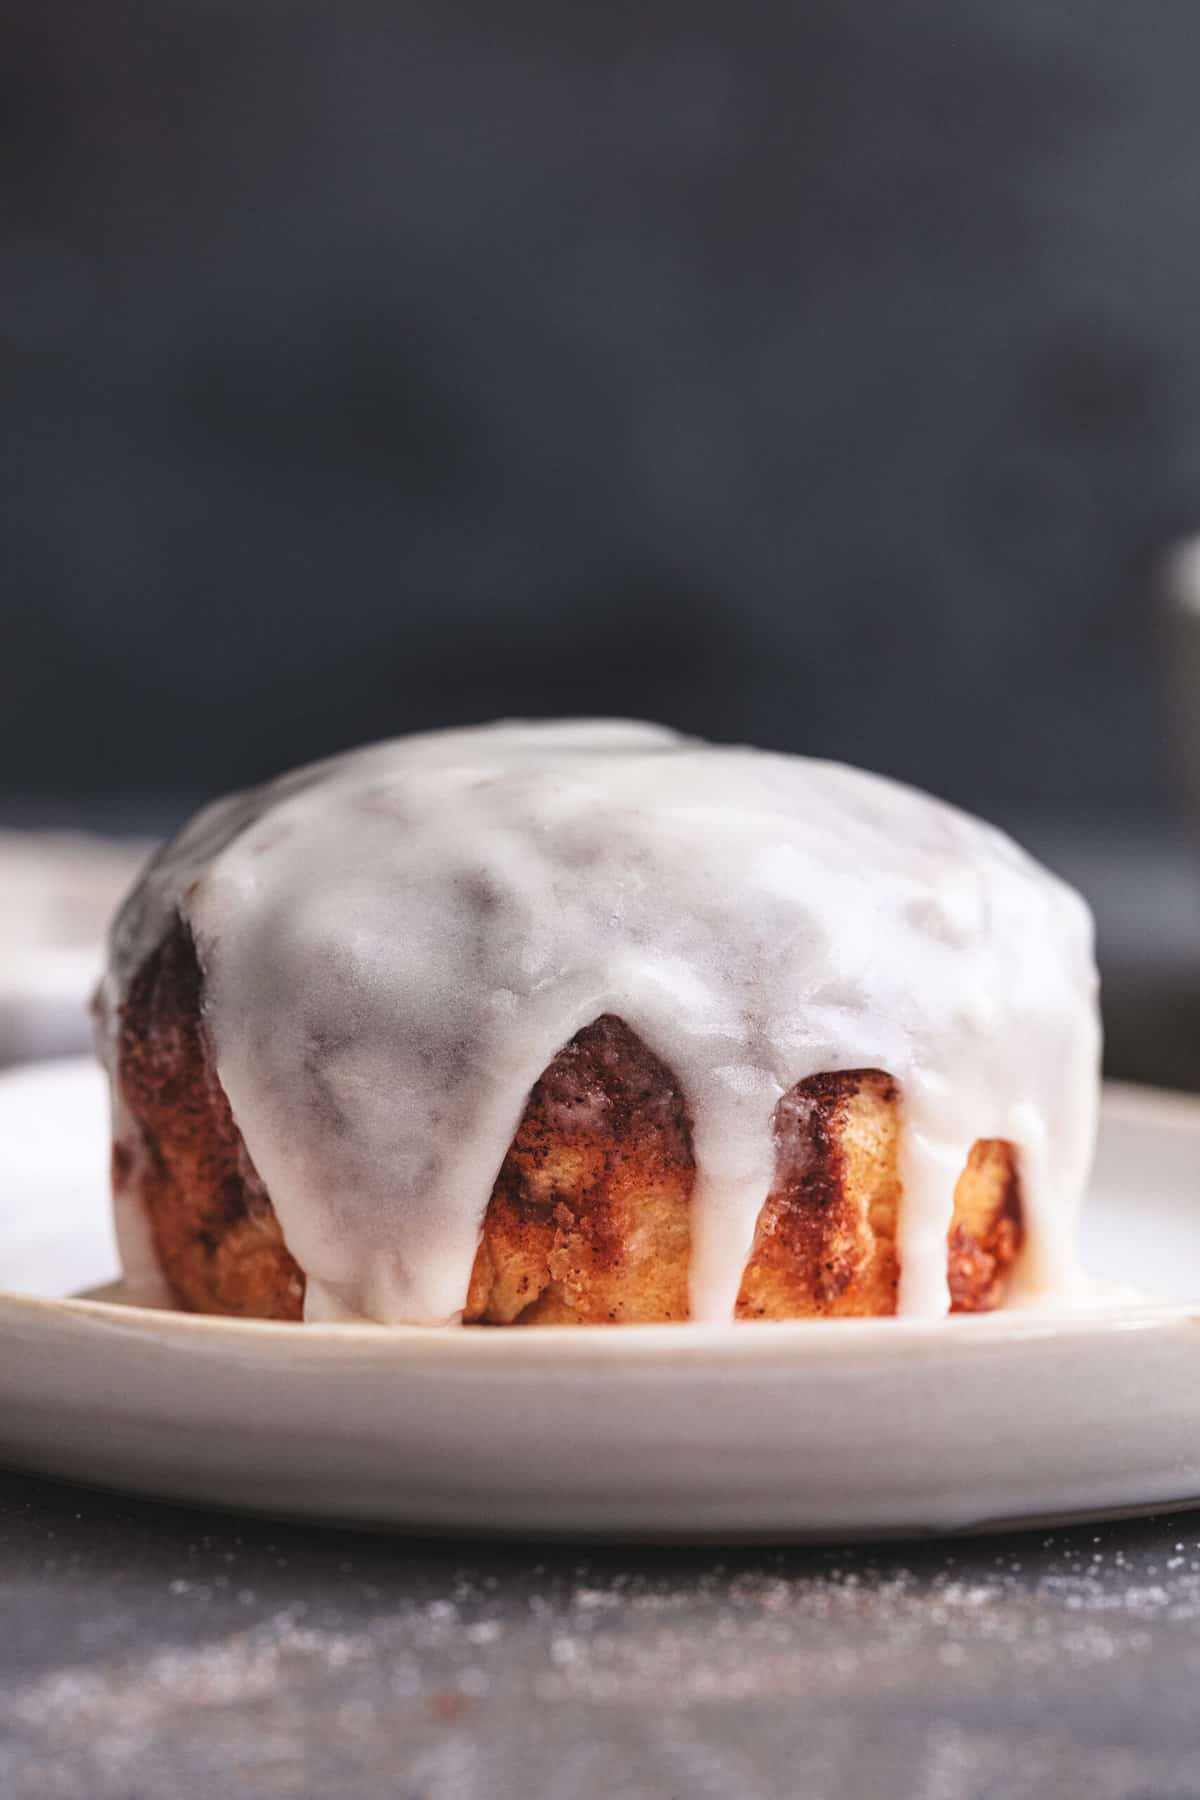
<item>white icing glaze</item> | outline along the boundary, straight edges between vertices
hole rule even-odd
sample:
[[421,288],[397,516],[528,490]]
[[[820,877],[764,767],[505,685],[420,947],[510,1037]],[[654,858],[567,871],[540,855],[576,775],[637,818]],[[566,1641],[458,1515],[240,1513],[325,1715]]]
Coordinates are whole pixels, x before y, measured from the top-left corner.
[[1071,1286],[1073,1226],[1091,1159],[1097,1106],[1099,1034],[1090,918],[1082,900],[994,829],[916,791],[846,767],[747,749],[713,747],[648,726],[581,722],[498,726],[412,737],[354,752],[206,809],[157,859],[117,922],[105,1010],[115,1020],[124,982],[180,909],[196,936],[220,1078],[293,1253],[308,1276],[308,1316],[437,1322],[460,1315],[487,1200],[533,1084],[561,1046],[602,1013],[618,1014],[676,1074],[692,1118],[697,1171],[693,1203],[692,1315],[728,1319],[773,1171],[773,1108],[790,1086],[816,1073],[867,1066],[888,1070],[902,1089],[901,1312],[932,1317],[947,1311],[946,1240],[955,1182],[977,1137],[1008,1137],[1019,1151],[1027,1234],[1019,1285],[1026,1296]]

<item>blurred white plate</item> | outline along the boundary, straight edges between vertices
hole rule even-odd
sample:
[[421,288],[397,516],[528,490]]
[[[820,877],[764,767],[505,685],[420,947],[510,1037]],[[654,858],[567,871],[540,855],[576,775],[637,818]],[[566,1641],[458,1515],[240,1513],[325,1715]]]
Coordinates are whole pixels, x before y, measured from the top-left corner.
[[0,831],[0,1062],[83,1050],[92,1042],[87,1003],[104,964],[103,943],[109,919],[145,861],[150,846],[142,842],[110,840],[82,833]]
[[1068,1315],[1003,1314],[924,1325],[893,1320],[702,1327],[439,1331],[225,1321],[61,1296],[115,1273],[105,1191],[107,1150],[101,1077],[86,1062],[72,1061],[0,1075],[0,1415],[0,1461],[153,1495],[325,1519],[434,1530],[658,1536],[785,1536],[958,1529],[1200,1501],[1200,1101],[1119,1087],[1107,1091],[1098,1174],[1088,1213],[1088,1257],[1095,1272],[1163,1296],[1160,1300]]

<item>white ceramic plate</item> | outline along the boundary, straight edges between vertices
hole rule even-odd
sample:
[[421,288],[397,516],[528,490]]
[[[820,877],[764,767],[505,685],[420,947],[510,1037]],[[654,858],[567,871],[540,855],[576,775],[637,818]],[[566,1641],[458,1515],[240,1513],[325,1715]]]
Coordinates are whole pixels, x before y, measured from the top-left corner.
[[786,1536],[959,1529],[1200,1501],[1200,1101],[1120,1087],[1107,1090],[1097,1179],[1088,1210],[1087,1251],[1093,1273],[1145,1289],[1156,1299],[1066,1315],[1012,1313],[923,1324],[891,1320],[700,1327],[440,1331],[222,1321],[62,1296],[112,1280],[116,1267],[105,1196],[106,1130],[100,1075],[81,1060],[0,1075],[0,1460],[46,1472],[173,1498],[327,1519],[437,1530],[621,1535]]

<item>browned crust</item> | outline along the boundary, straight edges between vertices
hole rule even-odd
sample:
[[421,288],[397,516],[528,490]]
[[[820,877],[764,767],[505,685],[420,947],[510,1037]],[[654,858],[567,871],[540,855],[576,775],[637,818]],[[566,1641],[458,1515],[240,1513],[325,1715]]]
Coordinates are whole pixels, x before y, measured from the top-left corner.
[[1003,1303],[1013,1266],[1024,1242],[1017,1160],[1012,1145],[1002,1140],[979,1140],[973,1147],[966,1166],[956,1186],[953,1218],[948,1237],[948,1275],[952,1312],[990,1311]]
[[669,1071],[620,1020],[607,1014],[579,1033],[554,1060],[535,1086],[489,1202],[464,1316],[491,1324],[681,1320],[688,1312],[689,1204],[694,1172],[690,1127],[681,1095]]
[[895,1309],[899,1273],[895,1242],[900,1186],[897,1174],[898,1090],[890,1076],[876,1069],[818,1075],[794,1087],[780,1102],[775,1115],[776,1181],[762,1209],[736,1304],[738,1319],[891,1314]]
[[155,1250],[174,1297],[187,1310],[282,1319],[301,1318],[305,1279],[286,1248],[270,1199],[246,1151],[215,1070],[201,1011],[202,980],[192,938],[178,920],[132,981],[118,1027],[117,1078],[124,1107],[136,1133],[135,1141],[117,1140],[113,1153],[113,1179],[116,1190],[132,1184],[149,1220]]
[[[686,1319],[693,1157],[687,1109],[672,1073],[621,1020],[607,1014],[582,1031],[556,1056],[535,1086],[488,1205],[466,1299],[465,1318],[491,1324],[640,1322]],[[116,1076],[132,1134],[113,1145],[113,1182],[144,1206],[164,1274],[178,1302],[190,1310],[284,1319],[301,1317],[305,1277],[286,1249],[271,1202],[246,1151],[216,1073],[201,1013],[202,979],[190,933],[179,920],[131,983],[119,1023]],[[775,1113],[776,1179],[759,1218],[735,1307],[738,1319],[882,1315],[895,1312],[899,1272],[895,1237],[901,1194],[897,1165],[901,1111],[897,1083],[884,1071],[868,1069],[815,1076],[785,1094]],[[986,1311],[1002,1302],[1022,1238],[1018,1169],[1010,1144],[981,1139],[957,1183],[947,1262],[953,1311]]]

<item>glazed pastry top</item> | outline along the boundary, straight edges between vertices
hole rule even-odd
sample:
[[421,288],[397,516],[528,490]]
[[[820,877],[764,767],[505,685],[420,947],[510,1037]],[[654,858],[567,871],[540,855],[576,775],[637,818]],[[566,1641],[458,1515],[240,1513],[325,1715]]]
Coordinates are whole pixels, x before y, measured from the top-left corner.
[[100,1011],[113,1029],[126,983],[179,911],[192,929],[205,978],[206,1019],[234,1116],[307,1283],[308,1316],[446,1322],[460,1313],[487,1200],[533,1083],[561,1047],[599,1014],[619,1015],[675,1073],[690,1109],[697,1171],[692,1206],[692,1316],[728,1319],[774,1167],[773,1111],[792,1084],[821,1072],[872,1066],[894,1075],[902,1091],[901,1313],[936,1317],[947,1309],[946,1238],[955,1182],[977,1138],[1008,1138],[1018,1149],[1026,1233],[1020,1290],[1036,1295],[1072,1282],[1074,1222],[1090,1163],[1097,1107],[1099,1035],[1090,915],[1080,898],[994,829],[912,789],[836,764],[682,738],[656,727],[607,721],[501,725],[416,736],[349,753],[208,807],[154,860],[117,919]]

